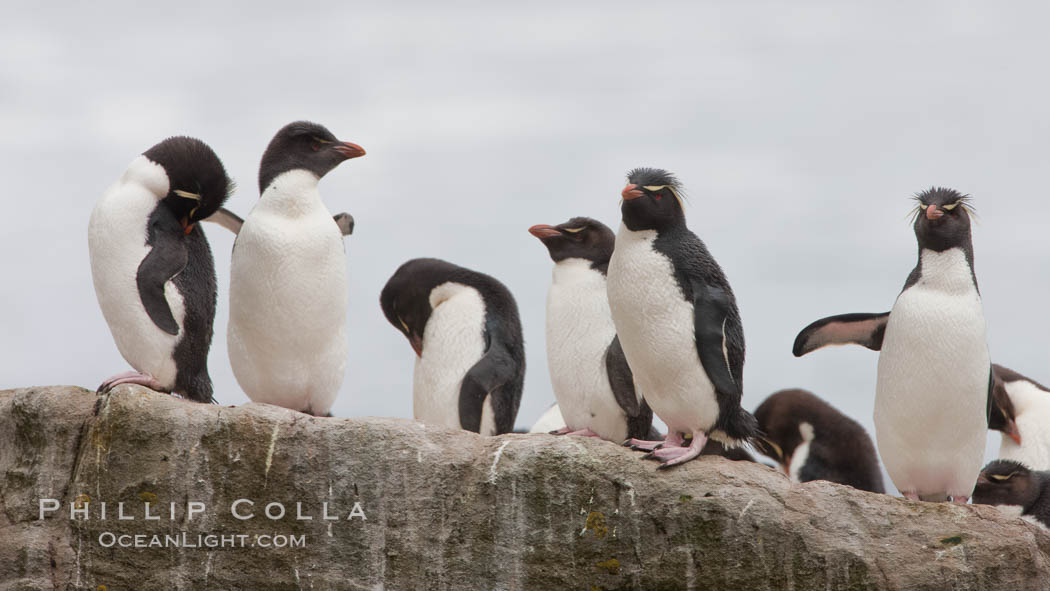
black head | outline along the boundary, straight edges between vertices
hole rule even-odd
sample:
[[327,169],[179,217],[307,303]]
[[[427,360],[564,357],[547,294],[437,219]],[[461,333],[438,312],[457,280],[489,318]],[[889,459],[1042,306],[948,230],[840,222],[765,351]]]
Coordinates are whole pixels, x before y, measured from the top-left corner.
[[1016,421],[1016,412],[1011,399],[1005,387],[1006,381],[1015,381],[1010,379],[1010,375],[1020,375],[994,363],[991,368],[993,373],[992,402],[988,425],[989,429],[998,430],[1009,436],[1020,446],[1022,439]]
[[198,139],[182,136],[175,136],[162,141],[143,153],[145,157],[163,167],[169,179],[169,192],[162,200],[176,215],[188,233],[194,224],[216,212],[234,190],[234,182],[229,179],[221,162],[213,150],[206,144]]
[[[810,392],[799,389],[791,389],[772,393],[756,410],[754,415],[764,436],[755,439],[755,447],[762,453],[776,460],[786,468],[790,463],[792,455],[798,446],[804,442],[803,431],[808,431],[808,435],[812,438],[818,412],[826,403]],[[802,423],[809,424],[808,430]]]
[[626,227],[632,231],[645,230],[660,230],[673,226],[686,223],[681,199],[682,189],[680,183],[672,173],[660,169],[648,168],[636,168],[628,173],[628,183],[622,191],[623,201],[621,205],[622,218]]
[[1018,461],[1000,459],[992,462],[985,466],[979,476],[972,497],[974,503],[994,505],[1018,505],[1026,509],[1030,508],[1040,496],[1042,480],[1037,472],[1033,472]]
[[952,189],[933,187],[915,196],[918,203],[914,224],[914,229],[920,249],[924,248],[939,252],[956,247],[971,249],[971,218],[973,211],[970,201],[970,197]]
[[261,161],[259,178],[260,192],[264,191],[277,176],[285,172],[302,169],[312,172],[321,178],[345,160],[365,155],[365,150],[356,144],[340,141],[322,125],[305,121],[298,121],[287,125],[277,132],[265,151]]
[[610,228],[598,221],[587,217],[576,217],[556,226],[536,225],[529,228],[529,232],[540,240],[547,248],[552,259],[556,263],[569,258],[578,258],[590,261],[597,266],[606,266],[613,252],[616,236]]
[[380,296],[380,302],[384,315],[391,324],[406,336],[417,355],[422,356],[424,330],[432,311],[430,300],[430,294],[433,288],[449,280],[449,276],[462,268],[438,259],[422,258],[411,260],[401,265],[385,285]]

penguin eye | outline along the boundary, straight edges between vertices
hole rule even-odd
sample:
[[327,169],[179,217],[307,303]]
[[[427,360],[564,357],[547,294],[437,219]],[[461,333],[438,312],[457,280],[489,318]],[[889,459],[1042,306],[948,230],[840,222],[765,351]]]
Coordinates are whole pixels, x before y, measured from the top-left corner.
[[950,211],[956,208],[959,204],[959,201],[948,204],[942,205],[942,208],[945,210]]
[[324,144],[330,143],[330,142],[321,138],[315,136],[311,138],[311,149],[316,152],[320,150]]

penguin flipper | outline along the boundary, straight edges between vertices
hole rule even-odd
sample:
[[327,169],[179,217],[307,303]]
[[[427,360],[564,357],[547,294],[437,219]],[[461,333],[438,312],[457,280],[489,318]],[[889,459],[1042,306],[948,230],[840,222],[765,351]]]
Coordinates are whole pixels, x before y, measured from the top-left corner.
[[188,253],[184,239],[184,229],[171,210],[162,206],[156,208],[149,220],[147,244],[153,247],[141,262],[136,273],[136,282],[140,298],[147,313],[157,327],[169,334],[176,336],[179,332],[179,327],[174,318],[165,295],[165,285],[187,265]]
[[[480,432],[485,401],[489,397],[495,416],[496,434],[501,434],[512,430],[513,424],[503,425],[503,415],[507,415],[501,411],[504,405],[501,394],[504,387],[509,386],[517,370],[511,355],[501,346],[492,344],[483,356],[465,375],[460,389],[459,404],[460,423],[462,428],[476,433]],[[513,413],[509,413],[510,423],[513,423]]]
[[797,335],[793,347],[794,356],[799,357],[827,345],[857,344],[876,351],[881,349],[890,312],[882,313],[854,313],[832,316],[815,321],[806,327]]
[[636,388],[633,378],[633,374],[628,364],[617,334],[613,339],[607,349],[605,358],[607,375],[614,397],[627,416],[628,438],[645,438],[649,436],[651,431],[653,412]]
[[341,213],[334,215],[333,218],[340,230],[343,236],[351,235],[355,226],[355,221],[352,215],[346,212],[341,212]]
[[225,228],[234,234],[238,234],[244,222],[243,219],[231,211],[221,206],[214,214],[204,219],[205,221],[217,224]]

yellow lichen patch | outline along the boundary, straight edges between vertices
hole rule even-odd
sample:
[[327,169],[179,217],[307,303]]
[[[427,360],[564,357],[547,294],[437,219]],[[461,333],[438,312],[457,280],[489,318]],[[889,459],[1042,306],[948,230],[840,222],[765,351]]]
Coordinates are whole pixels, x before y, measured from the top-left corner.
[[143,502],[150,503],[152,506],[158,502],[158,498],[156,494],[151,492],[142,492],[138,496]]
[[90,497],[86,494],[81,493],[74,500],[74,507],[77,509],[83,509],[90,500]]
[[592,531],[597,539],[603,539],[608,533],[605,516],[600,512],[595,511],[588,514],[585,524],[585,530],[589,530]]
[[615,558],[611,558],[611,559],[604,561],[596,563],[596,567],[614,575],[618,574],[620,566],[619,560]]
[[96,591],[107,591],[107,587],[104,585],[99,585],[96,587]]

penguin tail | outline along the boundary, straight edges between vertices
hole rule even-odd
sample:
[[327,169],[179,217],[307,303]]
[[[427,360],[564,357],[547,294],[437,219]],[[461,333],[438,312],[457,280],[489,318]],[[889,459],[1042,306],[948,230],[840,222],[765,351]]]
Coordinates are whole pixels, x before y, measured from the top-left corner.
[[711,438],[719,440],[728,448],[735,448],[746,443],[750,444],[756,438],[763,434],[755,417],[749,412],[739,407],[733,412],[723,414],[715,428]]

